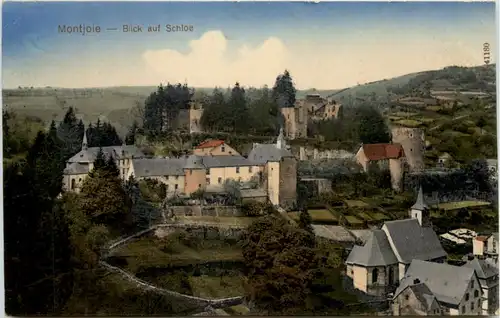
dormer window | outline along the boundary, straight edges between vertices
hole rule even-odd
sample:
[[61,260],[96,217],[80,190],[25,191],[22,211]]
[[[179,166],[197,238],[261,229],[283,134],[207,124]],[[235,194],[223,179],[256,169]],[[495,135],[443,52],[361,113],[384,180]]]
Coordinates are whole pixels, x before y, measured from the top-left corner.
[[221,152],[225,152],[225,147],[223,144],[221,147]]

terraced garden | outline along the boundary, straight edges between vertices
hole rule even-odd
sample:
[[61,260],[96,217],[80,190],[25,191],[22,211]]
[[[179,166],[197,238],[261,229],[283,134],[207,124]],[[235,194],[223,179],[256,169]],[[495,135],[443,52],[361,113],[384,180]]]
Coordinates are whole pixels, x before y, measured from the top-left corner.
[[489,202],[479,201],[462,201],[458,202],[452,202],[442,203],[435,206],[435,208],[442,210],[448,211],[461,209],[466,208],[474,208],[483,207],[491,205]]

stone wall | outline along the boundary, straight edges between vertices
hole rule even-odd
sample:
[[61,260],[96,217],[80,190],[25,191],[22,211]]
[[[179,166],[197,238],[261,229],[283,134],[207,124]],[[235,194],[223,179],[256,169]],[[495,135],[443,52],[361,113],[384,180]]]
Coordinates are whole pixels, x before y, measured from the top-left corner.
[[316,148],[299,147],[299,155],[295,154],[300,161],[312,160],[327,159],[339,159],[354,158],[354,154],[345,150],[339,149],[338,151],[337,149],[323,150],[321,151]]

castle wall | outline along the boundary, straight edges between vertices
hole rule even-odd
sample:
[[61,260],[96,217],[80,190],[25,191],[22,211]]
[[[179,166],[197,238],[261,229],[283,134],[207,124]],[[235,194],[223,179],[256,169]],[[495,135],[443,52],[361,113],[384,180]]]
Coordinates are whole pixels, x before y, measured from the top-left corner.
[[417,128],[397,127],[393,127],[391,131],[392,133],[392,139],[393,143],[400,143],[404,150],[406,159],[409,166],[411,172],[421,172],[424,168],[425,139],[424,134],[422,130]]
[[399,159],[390,159],[389,162],[389,169],[390,171],[392,188],[396,191],[401,191],[402,186],[403,170],[403,164],[401,160]]
[[296,205],[297,193],[296,189],[297,179],[297,161],[293,158],[283,158],[279,166],[280,171],[279,176],[279,202],[281,206],[286,207],[293,207]]

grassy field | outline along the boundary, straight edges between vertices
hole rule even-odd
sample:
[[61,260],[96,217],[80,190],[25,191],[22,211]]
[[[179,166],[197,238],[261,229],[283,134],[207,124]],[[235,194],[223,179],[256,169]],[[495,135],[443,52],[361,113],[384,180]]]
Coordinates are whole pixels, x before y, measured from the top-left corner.
[[201,222],[209,224],[213,224],[241,226],[248,226],[257,219],[254,217],[227,217],[205,216],[176,216],[176,220],[182,223],[201,223]]
[[168,244],[167,240],[158,239],[151,237],[143,237],[124,246],[116,250],[113,255],[119,257],[125,258],[127,263],[126,269],[134,273],[138,270],[140,266],[147,267],[163,266],[168,264],[175,265],[181,265],[199,263],[210,261],[232,261],[243,260],[241,250],[239,246],[234,246],[218,240],[211,241],[205,239],[201,248],[196,248],[179,244],[173,246]]
[[[338,221],[337,217],[330,212],[329,210],[325,209],[312,209],[308,211],[312,219],[312,223],[319,222],[333,222]],[[294,220],[298,220],[299,218],[300,212],[295,211],[293,212],[289,212],[288,215]]]
[[212,298],[212,299],[244,295],[245,291],[243,285],[244,279],[244,275],[214,277],[214,276],[203,275],[201,276],[193,276],[189,277],[189,282],[193,296],[205,298]]
[[369,204],[363,201],[359,200],[345,200],[344,202],[346,203],[349,208],[358,207],[364,208],[369,207]]
[[463,201],[459,202],[452,202],[442,203],[435,206],[436,208],[447,211],[460,209],[464,208],[468,208],[481,207],[489,206],[490,204],[489,202],[477,201]]
[[363,221],[362,221],[356,217],[351,215],[346,215],[345,217],[348,223],[352,225],[358,225],[363,223]]

